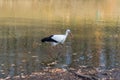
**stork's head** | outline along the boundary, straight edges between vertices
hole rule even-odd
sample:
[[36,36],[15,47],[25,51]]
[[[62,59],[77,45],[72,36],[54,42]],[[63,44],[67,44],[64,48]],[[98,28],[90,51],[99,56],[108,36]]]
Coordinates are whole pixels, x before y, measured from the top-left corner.
[[68,30],[67,28],[66,33],[70,34],[70,35],[72,39],[72,34],[69,28]]
[[67,33],[71,33],[70,29],[67,29],[66,31]]

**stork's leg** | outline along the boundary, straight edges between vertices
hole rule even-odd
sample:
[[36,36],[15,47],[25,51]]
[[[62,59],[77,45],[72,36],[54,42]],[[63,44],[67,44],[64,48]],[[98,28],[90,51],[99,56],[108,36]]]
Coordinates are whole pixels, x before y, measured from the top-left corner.
[[62,48],[60,49],[64,48],[64,44],[60,43],[59,48]]
[[63,56],[64,54],[65,49],[65,45],[60,43],[61,44],[57,45],[58,52],[57,57],[58,58]]

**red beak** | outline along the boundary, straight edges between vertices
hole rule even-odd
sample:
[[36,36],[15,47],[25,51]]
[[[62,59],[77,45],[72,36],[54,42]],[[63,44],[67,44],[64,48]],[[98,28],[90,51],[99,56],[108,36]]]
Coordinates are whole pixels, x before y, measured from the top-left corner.
[[70,36],[72,39],[73,36],[71,32],[70,31]]

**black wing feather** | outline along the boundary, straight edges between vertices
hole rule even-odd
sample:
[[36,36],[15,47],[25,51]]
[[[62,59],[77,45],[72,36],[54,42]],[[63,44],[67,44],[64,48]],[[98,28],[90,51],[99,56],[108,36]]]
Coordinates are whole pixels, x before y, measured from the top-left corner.
[[57,44],[57,41],[51,38],[55,35],[51,35],[51,36],[43,38],[42,40],[41,38],[41,42],[56,42]]

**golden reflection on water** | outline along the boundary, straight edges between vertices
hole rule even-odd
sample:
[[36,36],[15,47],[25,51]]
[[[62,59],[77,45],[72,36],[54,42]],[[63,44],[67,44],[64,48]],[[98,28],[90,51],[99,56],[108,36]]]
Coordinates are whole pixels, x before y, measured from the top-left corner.
[[[4,76],[8,76],[6,74],[10,72],[5,68],[10,68],[14,75],[24,72],[26,74],[28,74],[34,71],[39,71],[43,62],[48,63],[49,61],[56,60],[51,57],[50,56],[50,52],[54,57],[57,55],[58,51],[56,50],[52,52],[50,48],[49,44],[41,44],[40,39],[51,34],[59,34],[64,33],[65,29],[69,27],[74,35],[74,39],[71,42],[70,50],[66,51],[68,53],[71,53],[70,56],[67,54],[66,63],[70,64],[74,59],[78,61],[78,64],[82,65],[86,65],[100,67],[98,66],[107,67],[112,67],[119,66],[120,64],[119,60],[120,52],[120,38],[119,17],[119,11],[120,13],[119,4],[119,0],[99,0],[101,1],[95,0],[42,0],[0,0],[0,61],[1,65],[0,66],[0,70],[4,70]],[[0,77],[4,77],[3,76],[1,71]],[[14,65],[16,67],[15,70],[13,70]],[[107,19],[109,21],[104,21]],[[71,59],[70,61],[71,57],[72,56],[72,61]],[[64,50],[63,53],[65,53]]]
[[91,0],[93,1],[87,0],[88,1],[80,0],[0,0],[0,17],[7,17],[24,18],[40,19],[45,20],[63,20],[67,21],[72,20],[79,20],[84,18],[97,19],[102,19],[115,18],[119,16],[120,10],[119,6],[120,2],[119,0],[99,0],[101,1],[95,0]]

